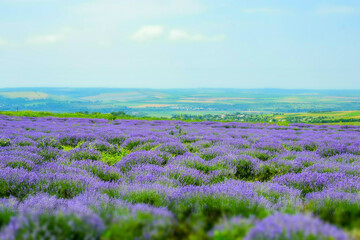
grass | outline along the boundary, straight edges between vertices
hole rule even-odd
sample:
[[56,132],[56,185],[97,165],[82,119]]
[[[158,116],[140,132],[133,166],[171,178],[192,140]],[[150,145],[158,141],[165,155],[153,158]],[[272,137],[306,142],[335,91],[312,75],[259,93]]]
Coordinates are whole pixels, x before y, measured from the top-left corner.
[[0,111],[1,116],[2,115],[14,116],[35,117],[47,117],[68,118],[91,118],[106,119],[110,120],[123,119],[131,119],[148,120],[152,120],[165,119],[163,118],[140,117],[136,117],[128,115],[120,116],[122,117],[115,116],[109,113],[92,113],[88,114],[82,113],[56,113],[52,112],[30,111]]
[[[270,116],[274,119],[280,119],[285,120],[282,123],[276,122],[276,124],[283,125],[287,125],[290,123],[294,123],[303,122],[311,124],[341,125],[360,125],[360,111],[341,111],[337,112],[319,112],[297,113],[268,114],[262,116]],[[52,112],[30,111],[0,111],[0,115],[32,117],[46,117],[69,118],[88,118],[107,119],[111,121],[118,119],[126,119],[149,120],[181,120],[179,119],[170,118],[170,112],[165,111],[163,112],[157,112],[151,117],[147,116],[141,117],[132,116],[130,115],[116,116],[110,113],[100,113],[96,112],[87,114],[83,113],[56,113]],[[187,111],[186,114],[204,115],[209,114],[232,113],[228,111],[221,112],[207,111]],[[183,121],[189,122],[206,121],[210,121],[207,119],[196,119],[186,120],[180,119]],[[307,121],[306,118],[319,118],[319,120],[311,121]],[[219,120],[214,120],[221,122],[230,122],[234,120],[227,121]],[[179,111],[176,113],[184,113],[186,112]]]

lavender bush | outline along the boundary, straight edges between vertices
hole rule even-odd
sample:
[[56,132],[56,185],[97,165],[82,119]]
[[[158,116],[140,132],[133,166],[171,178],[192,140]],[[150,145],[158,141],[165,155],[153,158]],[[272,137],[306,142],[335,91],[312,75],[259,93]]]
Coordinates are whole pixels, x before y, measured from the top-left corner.
[[122,120],[59,118],[35,118],[0,116],[0,239],[218,239],[344,239],[359,238],[360,226],[360,127],[332,126],[321,126],[301,124],[282,126],[265,124],[202,122]]

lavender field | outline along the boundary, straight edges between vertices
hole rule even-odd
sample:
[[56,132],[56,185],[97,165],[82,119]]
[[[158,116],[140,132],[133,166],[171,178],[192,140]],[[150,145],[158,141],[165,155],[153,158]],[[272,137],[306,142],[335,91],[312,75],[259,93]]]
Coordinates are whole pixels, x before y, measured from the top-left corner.
[[214,239],[218,240],[237,239],[257,240],[264,239],[320,239],[327,240],[360,239],[360,126],[334,126],[295,124],[284,126],[264,124],[201,122],[123,120],[55,118],[35,118],[0,116],[0,239]]

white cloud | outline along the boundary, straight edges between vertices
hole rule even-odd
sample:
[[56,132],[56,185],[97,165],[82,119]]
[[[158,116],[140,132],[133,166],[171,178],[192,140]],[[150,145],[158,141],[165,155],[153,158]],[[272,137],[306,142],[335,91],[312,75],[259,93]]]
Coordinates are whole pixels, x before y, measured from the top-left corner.
[[65,36],[61,34],[50,34],[46,35],[43,35],[35,36],[29,39],[28,41],[30,44],[41,45],[46,45],[58,43],[64,40]]
[[276,15],[280,14],[284,14],[288,13],[288,11],[283,9],[271,8],[245,8],[247,9],[242,9],[241,12],[249,14],[272,14]]
[[178,30],[174,29],[176,30],[171,30],[169,33],[168,39],[171,41],[182,41],[201,42],[216,42],[220,41],[225,40],[225,35],[221,35],[211,36],[211,37],[200,34],[191,34],[183,30]]
[[356,11],[356,9],[352,7],[346,6],[326,6],[318,8],[315,12],[318,14],[322,14],[326,15],[331,14],[348,14],[355,13]]
[[144,42],[158,38],[162,36],[164,31],[164,29],[162,26],[154,25],[152,26],[144,26],[142,27],[136,32],[131,36],[131,39],[138,42]]
[[206,8],[196,0],[138,0],[134,1],[124,0],[95,0],[87,3],[82,3],[74,8],[75,13],[84,16],[84,21],[92,21],[98,24],[107,23],[111,25],[131,20],[145,20],[162,18],[167,17],[173,18],[180,15],[194,14],[202,11]]
[[55,2],[58,0],[1,0],[2,3],[44,3]]
[[8,46],[8,42],[2,38],[0,36],[0,47],[3,47]]
[[70,38],[82,33],[82,32],[83,31],[72,28],[60,28],[56,33],[39,35],[34,36],[29,39],[28,39],[27,43],[35,45],[50,45],[55,44],[62,43],[69,40]]
[[91,1],[78,3],[74,6],[70,7],[70,11],[69,15],[73,16],[73,26],[80,29],[86,30],[86,33],[78,34],[76,38],[91,39],[93,41],[118,43],[120,39],[126,39],[139,42],[145,42],[151,39],[156,39],[158,35],[161,35],[159,28],[155,29],[137,29],[133,30],[133,26],[136,24],[146,25],[144,27],[153,23],[166,23],[172,19],[178,18],[179,16],[184,17],[197,14],[204,11],[207,8],[197,0],[138,0],[134,1],[124,0],[93,0]]

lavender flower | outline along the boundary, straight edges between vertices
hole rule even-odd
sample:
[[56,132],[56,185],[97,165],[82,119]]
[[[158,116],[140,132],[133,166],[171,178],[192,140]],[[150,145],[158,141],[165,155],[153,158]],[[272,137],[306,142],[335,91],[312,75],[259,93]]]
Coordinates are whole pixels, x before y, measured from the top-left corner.
[[323,222],[318,219],[308,216],[300,214],[292,215],[276,213],[275,214],[264,219],[256,224],[250,231],[244,239],[246,240],[269,239],[311,239],[324,239],[331,240],[329,239],[344,240],[349,239],[347,235],[343,232],[337,228],[331,225],[327,224]]

